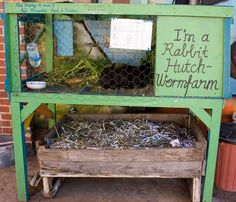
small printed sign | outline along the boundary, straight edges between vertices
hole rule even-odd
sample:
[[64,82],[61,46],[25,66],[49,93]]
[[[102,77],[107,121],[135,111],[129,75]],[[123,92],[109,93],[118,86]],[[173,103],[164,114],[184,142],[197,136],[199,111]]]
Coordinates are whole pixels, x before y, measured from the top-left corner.
[[111,24],[110,43],[110,48],[126,49],[141,50],[150,50],[151,48],[152,32],[153,23],[154,22],[145,20],[127,19],[121,19],[115,18],[111,20]]

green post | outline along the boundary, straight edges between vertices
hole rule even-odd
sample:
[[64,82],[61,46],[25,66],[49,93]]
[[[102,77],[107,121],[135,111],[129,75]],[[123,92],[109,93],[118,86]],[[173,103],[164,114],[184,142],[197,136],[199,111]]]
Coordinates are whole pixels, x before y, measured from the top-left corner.
[[[24,130],[21,118],[21,104],[16,102],[11,102],[11,111],[15,113],[12,117],[13,139],[14,143],[15,161],[16,179],[18,198],[19,201],[27,201],[29,197],[28,193],[27,168],[27,161],[25,145],[25,141]],[[12,92],[21,93],[21,72],[20,68],[19,49],[19,41],[18,34],[19,36],[17,16],[16,14],[8,14],[6,21],[7,30],[5,34],[7,34],[8,42],[8,53],[9,69],[7,69],[10,80],[10,88]]]
[[[48,54],[45,54],[46,66],[45,68],[46,72],[49,72],[53,70],[53,15],[51,14],[46,14],[45,17],[45,52]],[[53,114],[53,118],[49,120],[49,128],[50,128],[55,124],[56,118],[56,104],[48,104],[48,108]]]
[[21,118],[21,104],[19,103],[12,102],[11,105],[11,111],[14,112],[14,116],[12,116],[13,140],[14,142],[15,162],[16,178],[18,198],[19,201],[26,201],[29,199],[28,190],[27,169],[27,158],[25,145],[25,141],[24,130]]
[[212,197],[214,185],[215,170],[216,164],[217,155],[219,139],[219,134],[221,118],[221,114],[223,105],[223,101],[221,101],[221,107],[219,106],[214,106],[214,108],[212,110],[212,116],[211,125],[209,133],[207,160],[206,165],[206,170],[204,187],[202,199],[203,202],[210,202],[212,201]]
[[10,81],[10,88],[12,92],[20,92],[21,90],[21,72],[20,68],[19,49],[19,44],[18,33],[19,35],[18,26],[17,15],[15,14],[9,14],[7,17],[7,33],[6,33],[8,36],[9,54],[9,69],[6,71],[9,71]]

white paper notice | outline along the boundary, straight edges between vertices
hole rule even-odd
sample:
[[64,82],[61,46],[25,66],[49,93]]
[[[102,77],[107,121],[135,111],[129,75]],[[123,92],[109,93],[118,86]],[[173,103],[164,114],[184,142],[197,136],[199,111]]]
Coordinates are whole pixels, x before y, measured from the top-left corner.
[[152,21],[143,20],[127,19],[117,19],[115,18],[111,20],[111,24],[110,43],[110,48],[126,49],[145,50],[149,50],[151,49],[152,29],[152,25],[153,25]]

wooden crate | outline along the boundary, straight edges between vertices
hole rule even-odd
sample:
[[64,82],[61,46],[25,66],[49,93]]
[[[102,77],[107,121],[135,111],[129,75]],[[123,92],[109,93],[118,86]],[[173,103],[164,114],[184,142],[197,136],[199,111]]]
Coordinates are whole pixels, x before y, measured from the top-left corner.
[[[195,119],[187,115],[173,114],[116,114],[112,114],[106,115],[103,114],[99,115],[84,115],[69,117],[70,118],[81,120],[89,120],[93,121],[97,120],[114,119],[120,119],[133,120],[138,118],[165,122],[170,121],[177,123],[179,126],[191,128],[193,135],[196,137],[197,143],[195,148],[165,148],[130,150],[74,150],[52,149],[48,149],[44,146],[40,146],[38,150],[38,159],[40,167],[40,175],[45,179],[46,183],[50,177],[117,177],[140,178],[189,178],[200,179],[202,174],[204,157],[206,145],[206,141],[196,123]],[[51,137],[56,134],[55,127],[48,133],[47,137]]]

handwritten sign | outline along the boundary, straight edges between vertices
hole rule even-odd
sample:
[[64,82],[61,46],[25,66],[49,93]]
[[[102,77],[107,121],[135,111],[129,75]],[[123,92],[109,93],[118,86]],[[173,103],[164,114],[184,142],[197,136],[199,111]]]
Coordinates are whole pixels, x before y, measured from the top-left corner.
[[175,96],[190,97],[194,96],[201,97],[222,97],[223,93],[223,73],[224,69],[223,62],[223,23],[222,19],[185,17],[159,17],[157,21],[157,41],[155,77],[155,94],[158,96]]
[[[16,3],[15,6],[15,8],[18,12],[23,13],[48,13],[67,14],[89,14],[100,13],[102,14],[106,12],[111,9],[111,5],[109,4],[77,4],[51,3]],[[10,5],[9,5],[10,7],[12,6]]]

